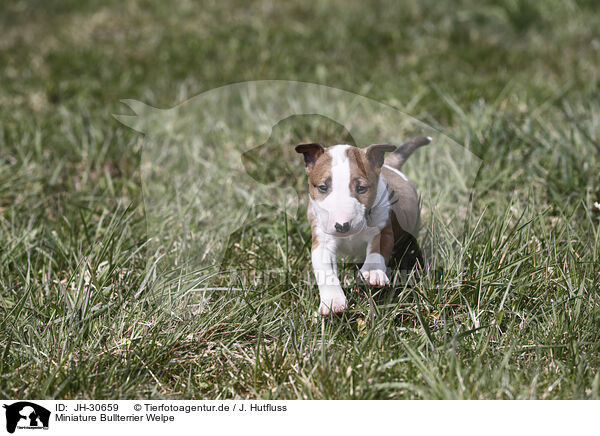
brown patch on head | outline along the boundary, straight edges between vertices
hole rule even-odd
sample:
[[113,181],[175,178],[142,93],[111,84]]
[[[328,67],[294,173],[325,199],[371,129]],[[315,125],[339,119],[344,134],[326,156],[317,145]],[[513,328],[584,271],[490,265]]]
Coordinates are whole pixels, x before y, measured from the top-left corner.
[[[309,195],[315,200],[322,200],[328,195],[331,190],[331,156],[325,152],[325,148],[320,143],[307,143],[305,144],[300,144],[294,148],[296,151],[303,154],[309,183]],[[329,188],[326,193],[319,190],[318,186],[326,186]]]
[[[307,169],[307,174],[309,185],[309,193],[312,198],[317,201],[321,201],[331,192],[332,182],[332,160],[330,154],[325,152],[321,155],[311,167]],[[322,193],[319,189],[319,186],[327,186],[327,191]]]
[[[387,148],[376,150],[371,147],[364,149],[360,149],[352,146],[345,151],[349,159],[350,171],[350,185],[349,187],[351,195],[364,205],[367,209],[371,208],[376,198],[378,182],[385,151],[389,151],[389,147],[396,148],[392,146],[386,146]],[[381,155],[381,159],[377,158]]]

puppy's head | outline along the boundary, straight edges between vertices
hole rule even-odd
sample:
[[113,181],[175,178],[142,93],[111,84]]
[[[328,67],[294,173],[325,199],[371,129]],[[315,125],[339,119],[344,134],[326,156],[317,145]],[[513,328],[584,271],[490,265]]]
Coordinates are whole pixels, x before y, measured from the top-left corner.
[[338,237],[347,237],[359,232],[367,225],[367,214],[373,205],[376,199],[380,173],[386,152],[394,151],[396,147],[392,145],[375,144],[363,149],[347,145],[337,145],[327,148],[317,143],[296,145],[295,151],[303,154],[308,178],[310,199],[318,225],[325,233]]

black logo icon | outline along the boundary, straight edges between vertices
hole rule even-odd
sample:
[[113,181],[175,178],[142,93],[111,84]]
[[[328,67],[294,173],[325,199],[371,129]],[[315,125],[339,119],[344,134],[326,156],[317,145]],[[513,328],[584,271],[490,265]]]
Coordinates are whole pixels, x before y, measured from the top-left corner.
[[6,428],[9,433],[14,433],[17,427],[27,429],[48,429],[50,416],[51,412],[43,407],[31,402],[22,401],[7,405],[2,405],[6,410]]

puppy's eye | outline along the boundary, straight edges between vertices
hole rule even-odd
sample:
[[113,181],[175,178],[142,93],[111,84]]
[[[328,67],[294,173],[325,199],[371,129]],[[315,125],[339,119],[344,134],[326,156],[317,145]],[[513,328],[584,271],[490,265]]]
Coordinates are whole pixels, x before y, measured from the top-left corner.
[[328,190],[328,186],[323,184],[324,185],[321,185],[317,186],[317,189],[322,193],[326,193]]
[[365,193],[368,189],[368,187],[359,185],[356,188],[356,192],[359,194],[361,194]]

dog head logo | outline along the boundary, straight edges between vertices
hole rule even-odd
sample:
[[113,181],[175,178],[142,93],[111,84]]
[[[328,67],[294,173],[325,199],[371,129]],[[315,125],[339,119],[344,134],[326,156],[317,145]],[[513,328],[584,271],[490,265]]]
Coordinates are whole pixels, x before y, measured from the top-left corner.
[[[233,84],[207,91],[172,108],[158,109],[137,101],[123,100],[135,114],[115,115],[116,119],[144,135],[141,139],[141,178],[148,237],[157,248],[149,250],[171,266],[186,265],[183,276],[197,282],[197,271],[206,278],[218,273],[226,254],[233,235],[247,227],[254,216],[297,222],[301,218],[298,213],[306,201],[306,180],[293,145],[314,141],[331,144],[352,143],[362,147],[369,144],[403,144],[408,138],[434,136],[436,147],[426,147],[412,157],[405,173],[419,188],[426,223],[440,218],[439,210],[450,210],[451,220],[434,226],[443,229],[429,245],[451,249],[468,212],[470,190],[482,162],[479,158],[445,135],[390,106],[350,92],[315,84],[287,81],[258,81]],[[348,233],[364,224],[342,216],[331,216],[332,233],[338,232],[335,226]],[[328,135],[311,121],[319,119],[340,127],[338,135]],[[374,154],[378,156],[387,150],[380,147]]]
[[9,433],[14,433],[17,428],[22,429],[48,429],[51,412],[43,407],[31,402],[22,401],[8,405],[4,405],[6,416],[6,428]]

